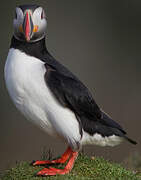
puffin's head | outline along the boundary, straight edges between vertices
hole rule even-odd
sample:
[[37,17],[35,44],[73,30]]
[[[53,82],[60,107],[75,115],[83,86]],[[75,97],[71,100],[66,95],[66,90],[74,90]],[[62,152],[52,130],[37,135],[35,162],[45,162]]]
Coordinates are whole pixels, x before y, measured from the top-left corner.
[[37,5],[21,5],[17,7],[16,8],[15,13],[15,17],[13,22],[14,28],[14,37],[19,40],[22,41],[30,42],[34,42],[39,40],[45,37],[45,35],[47,23],[46,17],[43,8]]

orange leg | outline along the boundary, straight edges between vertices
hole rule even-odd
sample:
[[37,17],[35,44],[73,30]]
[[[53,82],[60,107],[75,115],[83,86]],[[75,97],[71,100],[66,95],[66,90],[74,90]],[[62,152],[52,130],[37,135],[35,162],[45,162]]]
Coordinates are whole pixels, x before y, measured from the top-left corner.
[[69,160],[67,164],[64,169],[57,169],[52,167],[48,168],[45,168],[38,172],[37,175],[40,176],[56,175],[58,174],[62,175],[67,174],[71,171],[74,165],[74,163],[78,155],[78,152],[73,152],[71,149],[71,155]]
[[69,146],[67,149],[61,157],[61,158],[54,160],[50,160],[40,161],[36,161],[32,164],[33,166],[40,165],[53,164],[57,164],[61,163],[62,164],[66,162],[69,158],[72,152],[71,148]]

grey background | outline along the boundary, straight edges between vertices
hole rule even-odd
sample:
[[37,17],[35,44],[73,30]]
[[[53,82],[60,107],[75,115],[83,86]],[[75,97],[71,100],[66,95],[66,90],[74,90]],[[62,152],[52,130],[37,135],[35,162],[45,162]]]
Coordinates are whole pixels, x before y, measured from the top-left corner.
[[104,148],[93,146],[84,147],[84,151],[90,155],[99,155],[115,161],[122,161],[135,151],[140,151],[141,148],[140,143],[140,116],[141,98],[140,94],[141,90],[141,30],[141,1],[137,0],[132,1],[124,0],[89,0],[85,1],[79,0],[62,0],[32,1],[28,0],[20,1],[13,0],[11,1],[2,1],[0,7],[0,169],[8,168],[13,165],[16,161],[23,160],[35,160],[40,158],[43,147],[46,146],[47,149],[51,148],[54,155],[58,155],[65,150],[65,146],[56,140],[49,137],[29,122],[16,110],[9,97],[5,87],[3,73],[4,65],[7,55],[12,35],[12,24],[15,6],[25,3],[37,3],[44,7],[46,12],[48,21],[47,36],[47,46],[49,50],[59,61],[65,65],[83,81],[89,88],[92,92],[97,103],[126,129],[130,137],[138,141],[138,145],[134,146],[126,142],[117,147],[111,148]]

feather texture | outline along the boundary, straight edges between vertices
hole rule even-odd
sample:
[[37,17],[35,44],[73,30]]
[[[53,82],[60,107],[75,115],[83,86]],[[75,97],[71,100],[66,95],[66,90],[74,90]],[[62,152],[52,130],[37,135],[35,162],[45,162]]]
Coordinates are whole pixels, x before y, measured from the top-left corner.
[[[46,85],[48,92],[59,106],[65,110],[73,114],[72,123],[73,127],[77,128],[77,136],[73,137],[73,128],[70,134],[69,138],[61,126],[61,116],[59,121],[59,119],[57,115],[54,121],[51,121],[52,126],[55,121],[55,126],[57,132],[61,133],[67,140],[71,144],[75,144],[75,146],[80,143],[86,142],[92,141],[92,138],[95,145],[95,140],[96,136],[100,145],[101,138],[112,137],[120,137],[125,139],[134,144],[137,143],[127,137],[126,133],[120,125],[114,121],[105,113],[99,108],[90,92],[86,86],[71,72],[64,66],[54,59],[47,50],[45,44],[45,38],[37,42],[31,43],[24,43],[17,40],[13,37],[11,44],[11,48],[18,49],[28,55],[30,61],[31,58],[34,62],[34,58],[40,60],[44,65],[44,75],[42,81],[44,85]],[[67,116],[66,120],[62,122],[66,123],[65,130],[71,125],[67,121]],[[114,144],[118,144],[115,142],[118,138],[111,138],[115,140],[113,141],[109,140]],[[108,140],[107,142],[104,138],[104,142],[108,144]],[[35,70],[34,73],[38,73]],[[50,111],[43,109],[46,111],[51,112]],[[45,90],[42,92],[45,93]],[[32,66],[32,70],[34,69]],[[87,138],[83,137],[86,136]],[[57,119],[58,118],[58,122]]]

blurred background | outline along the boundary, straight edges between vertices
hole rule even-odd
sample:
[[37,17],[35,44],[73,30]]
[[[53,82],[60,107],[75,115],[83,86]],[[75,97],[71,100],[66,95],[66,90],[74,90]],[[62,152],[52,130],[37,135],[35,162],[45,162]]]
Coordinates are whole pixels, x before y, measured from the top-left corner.
[[[34,3],[39,4],[44,7],[48,19],[47,36],[46,42],[48,49],[56,59],[65,65],[74,73],[87,85],[92,92],[96,101],[102,109],[108,113],[118,122],[124,127],[130,137],[139,143],[135,146],[126,142],[114,148],[105,148],[93,146],[88,146],[84,147],[84,152],[89,155],[103,156],[107,159],[113,160],[117,162],[122,162],[127,158],[136,152],[140,153],[141,148],[140,141],[140,133],[141,119],[140,115],[141,101],[141,17],[141,1],[137,0],[120,0],[116,1],[110,0],[90,0],[86,1],[78,0],[49,0],[45,1],[37,0],[21,0],[20,4],[25,4]],[[25,160],[33,160],[40,159],[41,155],[45,149],[51,149],[53,156],[60,155],[66,148],[63,144],[50,137],[26,120],[15,107],[9,97],[5,86],[3,73],[5,61],[7,56],[13,31],[13,27],[12,23],[14,14],[15,7],[19,5],[19,0],[5,1],[1,2],[0,11],[0,170],[8,168],[14,165],[16,161]]]

